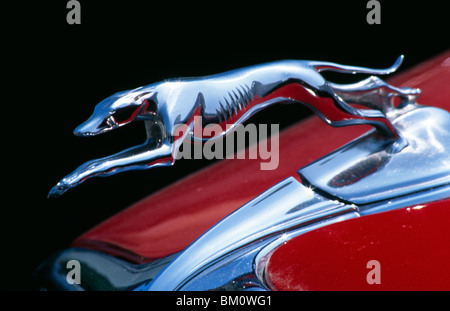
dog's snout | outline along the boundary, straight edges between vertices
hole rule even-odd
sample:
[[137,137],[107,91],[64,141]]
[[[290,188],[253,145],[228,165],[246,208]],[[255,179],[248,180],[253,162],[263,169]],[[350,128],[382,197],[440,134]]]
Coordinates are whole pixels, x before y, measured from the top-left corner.
[[100,131],[99,126],[92,122],[92,120],[89,120],[76,127],[74,131],[73,130],[74,135],[83,137],[87,136],[91,136],[95,135]]
[[73,130],[74,135],[79,136],[89,136],[93,134],[89,131],[88,130],[84,123],[77,127],[76,127],[74,131]]

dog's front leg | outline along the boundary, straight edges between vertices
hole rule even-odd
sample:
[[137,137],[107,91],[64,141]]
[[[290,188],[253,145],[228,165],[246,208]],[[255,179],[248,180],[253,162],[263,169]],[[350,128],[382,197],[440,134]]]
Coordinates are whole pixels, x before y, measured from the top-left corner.
[[148,169],[157,166],[165,166],[172,165],[174,157],[172,156],[173,150],[173,145],[169,143],[164,143],[156,149],[152,149],[146,141],[144,144],[130,148],[116,154],[106,157],[89,161],[81,165],[75,170],[64,178],[50,190],[48,197],[59,197],[68,190],[78,185],[89,178],[97,176],[109,176],[124,171],[131,170]]

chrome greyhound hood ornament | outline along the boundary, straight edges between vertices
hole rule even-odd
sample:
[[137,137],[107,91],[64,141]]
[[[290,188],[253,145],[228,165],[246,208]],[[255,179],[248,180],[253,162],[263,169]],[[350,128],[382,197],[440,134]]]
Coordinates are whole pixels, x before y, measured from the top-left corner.
[[[147,133],[147,140],[142,144],[125,150],[116,154],[84,163],[54,186],[49,193],[49,197],[57,197],[91,177],[98,176],[107,176],[130,170],[141,170],[159,166],[173,165],[180,147],[185,139],[204,142],[224,136],[259,111],[275,103],[300,103],[310,107],[325,123],[336,127],[363,124],[368,124],[374,127],[377,135],[388,145],[386,149],[388,153],[400,152],[409,142],[397,129],[394,120],[404,113],[416,108],[416,99],[421,90],[409,88],[396,88],[373,76],[353,84],[337,84],[327,81],[320,73],[324,71],[331,71],[354,74],[358,73],[378,75],[385,75],[394,72],[402,62],[404,56],[400,56],[392,66],[386,69],[374,69],[317,61],[285,60],[244,68],[206,77],[174,79],[114,94],[98,104],[90,118],[74,130],[74,134],[80,136],[93,136],[110,131],[135,121],[144,121]],[[224,130],[217,135],[207,138],[195,136],[197,127],[205,127],[212,124],[218,124]],[[400,104],[395,106],[393,98],[400,98]],[[184,125],[189,130],[179,131],[180,125]]]

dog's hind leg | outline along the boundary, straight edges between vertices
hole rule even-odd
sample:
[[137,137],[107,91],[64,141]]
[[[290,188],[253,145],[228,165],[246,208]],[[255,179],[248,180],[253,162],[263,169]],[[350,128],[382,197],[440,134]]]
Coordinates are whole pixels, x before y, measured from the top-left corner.
[[[369,124],[373,126],[385,137],[396,140],[389,152],[398,152],[408,145],[407,140],[401,136],[391,121],[396,116],[396,112],[410,104],[415,104],[416,100],[420,93],[420,89],[408,88],[398,88],[390,85],[377,77],[373,76],[359,82],[352,84],[343,85],[327,83],[328,87],[339,107],[354,116],[354,120],[348,121],[344,121],[355,124]],[[401,100],[398,106],[395,106],[392,98],[399,97]],[[365,107],[363,108],[352,106],[354,104]]]
[[[373,109],[379,110],[385,114],[387,114],[393,109],[398,108],[402,108],[408,104],[415,103],[417,97],[420,93],[420,89],[408,88],[407,87],[401,88],[395,87],[374,76],[369,77],[369,78],[353,84],[338,84],[328,83],[333,92],[339,96],[344,101],[349,104],[351,103],[361,105]],[[398,107],[394,107],[393,102],[393,97],[399,97],[401,101]]]

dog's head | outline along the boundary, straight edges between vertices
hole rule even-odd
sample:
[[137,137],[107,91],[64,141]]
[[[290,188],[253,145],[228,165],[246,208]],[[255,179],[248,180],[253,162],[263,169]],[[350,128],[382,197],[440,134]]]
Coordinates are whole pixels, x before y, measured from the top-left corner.
[[155,93],[152,87],[146,87],[144,88],[140,88],[129,91],[120,92],[113,95],[100,102],[95,108],[93,113],[89,119],[80,125],[74,130],[74,134],[78,136],[92,136],[104,133],[115,129],[140,119],[147,119],[156,113],[157,108],[155,103],[152,99],[152,97]]

